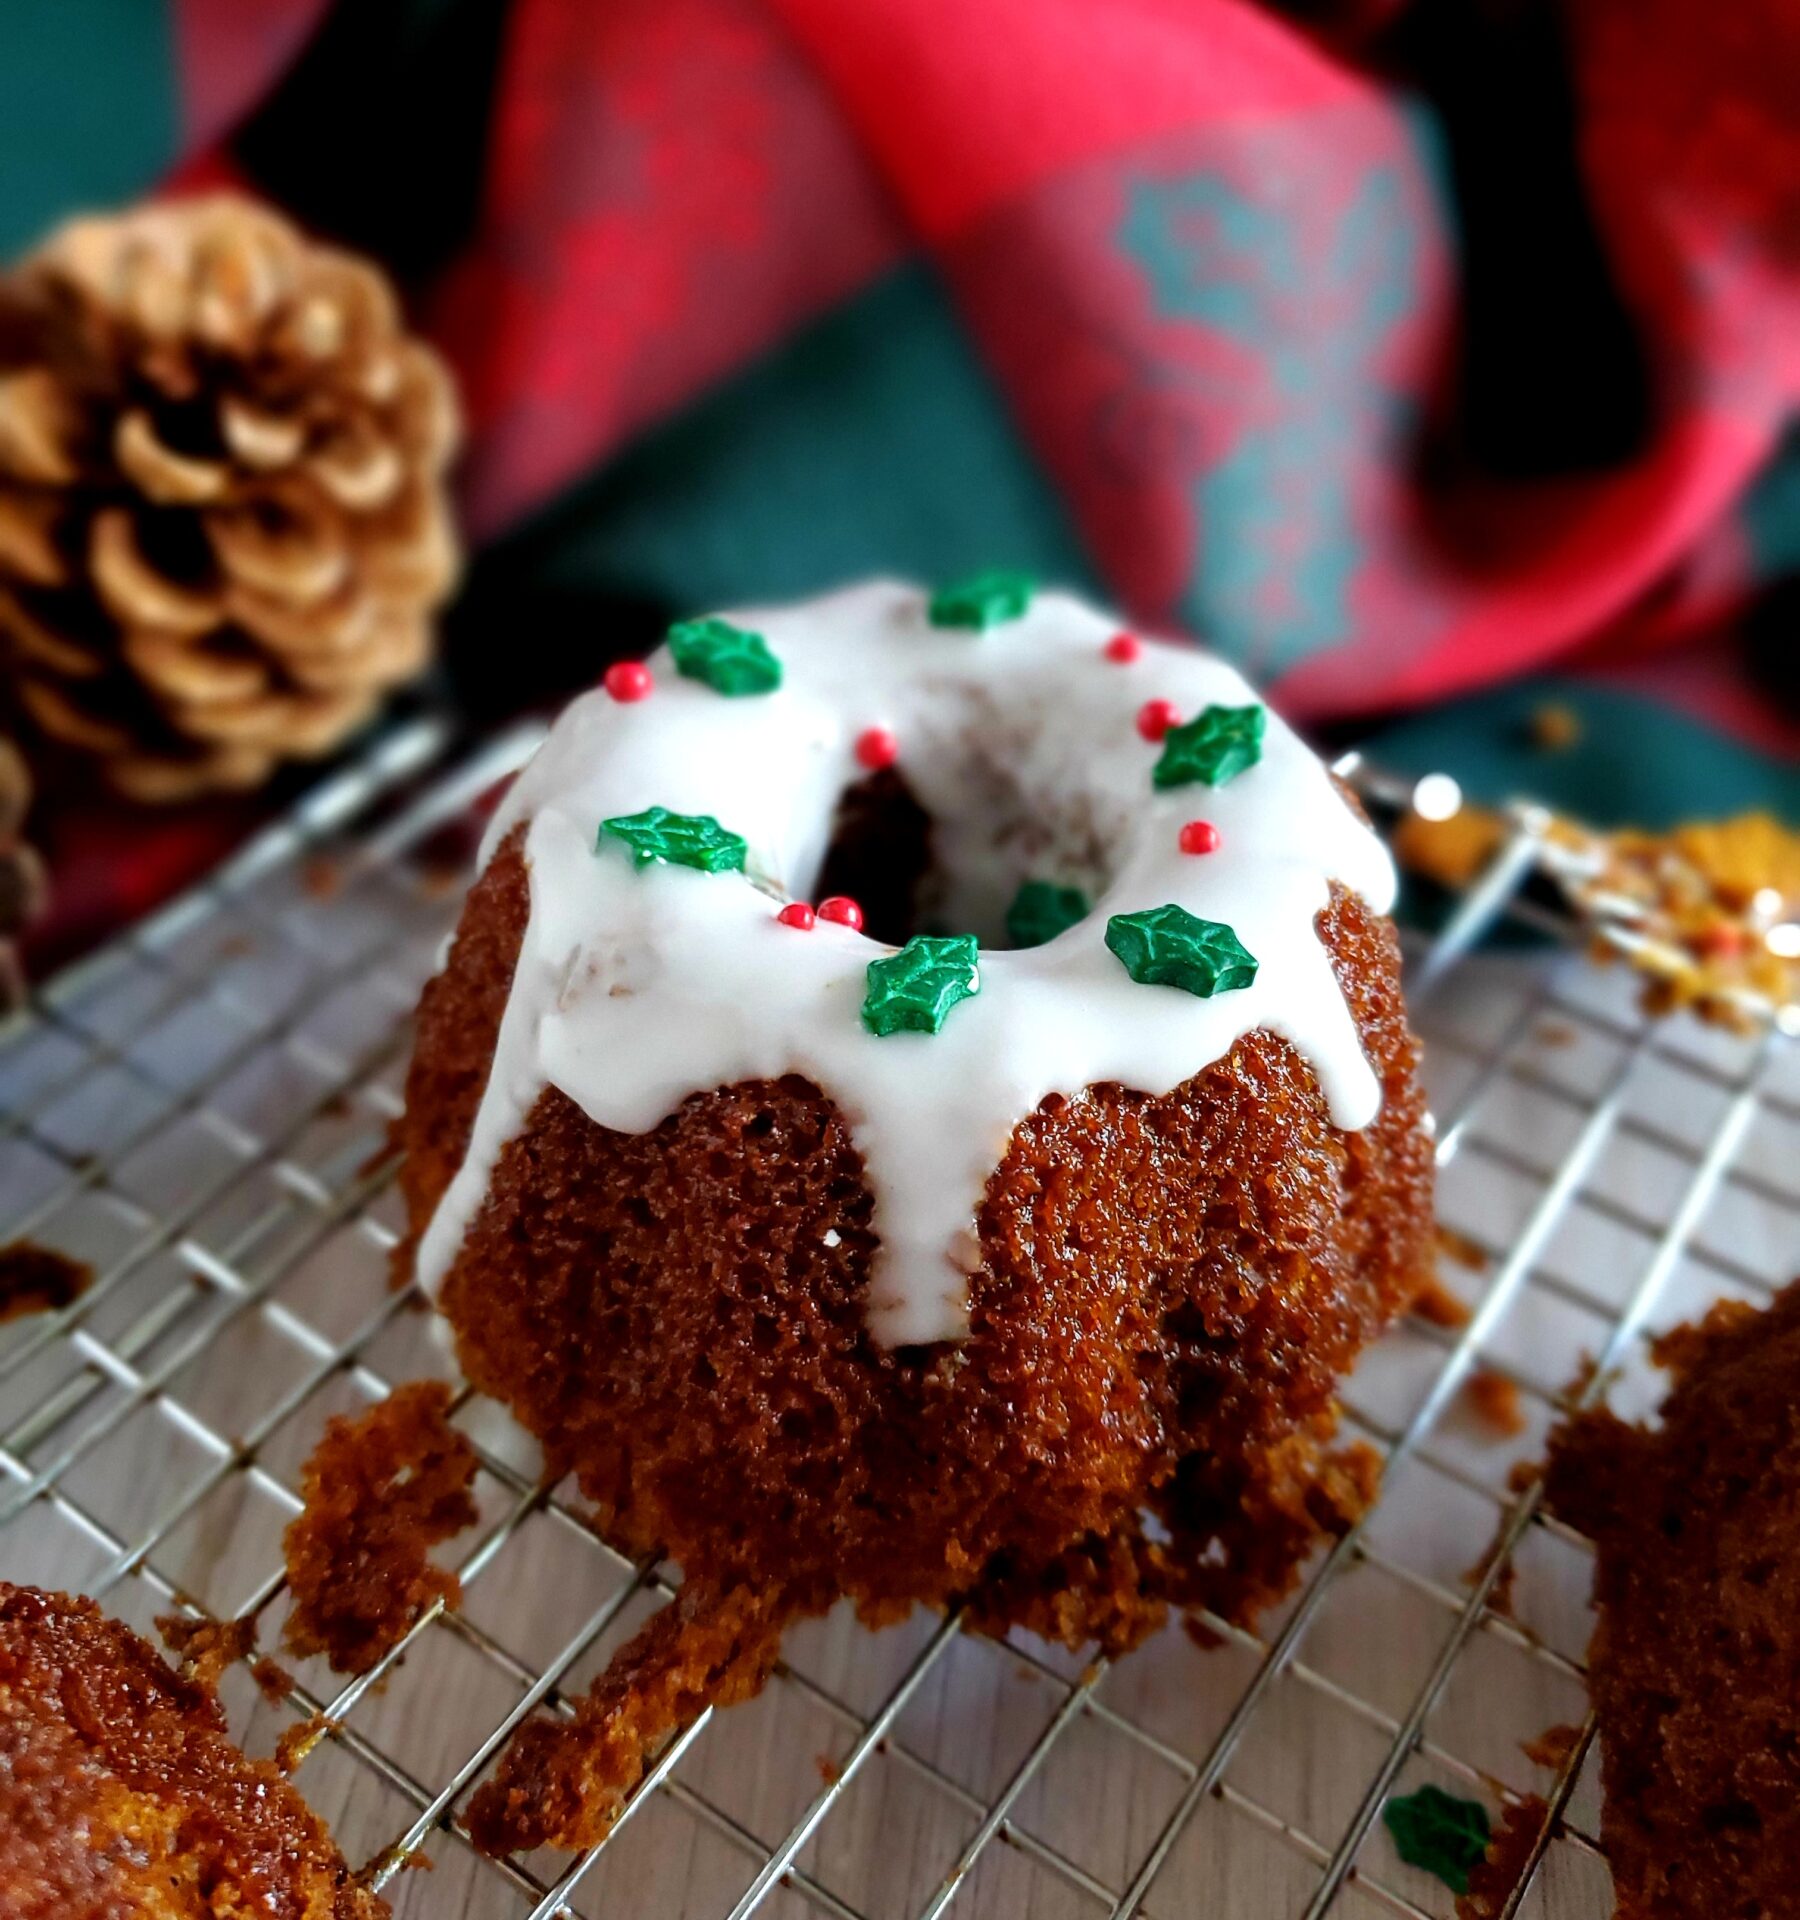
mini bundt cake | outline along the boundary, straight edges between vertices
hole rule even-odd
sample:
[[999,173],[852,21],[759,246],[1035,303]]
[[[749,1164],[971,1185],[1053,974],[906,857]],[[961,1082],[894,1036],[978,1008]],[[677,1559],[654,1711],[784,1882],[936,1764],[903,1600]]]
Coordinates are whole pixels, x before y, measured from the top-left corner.
[[210,1687],[174,1673],[144,1640],[86,1600],[0,1582],[0,1915],[19,1920],[386,1920],[388,1905],[357,1882],[323,1824],[274,1765],[248,1759],[229,1739],[223,1713]]
[[[399,1141],[413,1239],[401,1252],[448,1317],[463,1370],[573,1468],[614,1544],[678,1560],[692,1589],[768,1622],[851,1598],[870,1621],[953,1604],[990,1632],[1021,1624],[1066,1643],[1128,1648],[1176,1606],[1245,1617],[1286,1590],[1307,1547],[1367,1501],[1373,1464],[1363,1450],[1332,1451],[1338,1377],[1430,1272],[1432,1159],[1401,996],[1386,852],[1320,763],[1227,666],[1192,648],[1141,641],[1084,604],[1000,574],[933,596],[882,582],[795,608],[681,623],[658,653],[572,704],[500,810],[445,966],[424,992]],[[719,1651],[717,1621],[697,1602],[646,1656],[686,1714],[768,1661]],[[496,1844],[594,1839],[618,1767],[565,1819],[502,1770],[477,1823]],[[668,1686],[672,1633],[699,1648],[685,1691]]]
[[1621,1920],[1793,1920],[1800,1915],[1800,1280],[1759,1310],[1738,1299],[1718,1300],[1698,1323],[1680,1326],[1654,1343],[1653,1356],[1673,1377],[1654,1426],[1628,1423],[1601,1406],[1588,1409],[1552,1434],[1545,1489],[1556,1514],[1588,1535],[1596,1549],[1593,1597],[1597,1618],[1588,1653],[1588,1683],[1602,1748],[1602,1835]]

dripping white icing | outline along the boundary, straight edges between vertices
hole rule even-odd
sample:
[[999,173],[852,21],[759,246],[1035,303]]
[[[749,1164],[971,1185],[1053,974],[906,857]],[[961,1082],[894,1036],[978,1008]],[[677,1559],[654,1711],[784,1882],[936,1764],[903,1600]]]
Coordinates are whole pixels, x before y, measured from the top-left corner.
[[[880,1245],[867,1299],[871,1333],[885,1345],[960,1338],[975,1211],[1014,1126],[1047,1096],[1108,1082],[1165,1094],[1260,1026],[1286,1037],[1314,1067],[1336,1126],[1359,1130],[1375,1117],[1381,1094],[1313,924],[1335,878],[1386,912],[1395,884],[1386,850],[1340,799],[1318,759],[1271,713],[1259,763],[1222,787],[1152,788],[1156,749],[1134,727],[1140,705],[1164,696],[1189,717],[1209,703],[1242,706],[1256,697],[1236,672],[1203,652],[1151,643],[1127,666],[1103,656],[1116,623],[1065,594],[1038,594],[1025,617],[980,633],[932,628],[917,589],[878,581],[798,607],[727,615],[764,636],[785,667],[782,688],[767,697],[726,698],[678,675],[665,649],[652,656],[654,696],[628,705],[595,691],[571,704],[491,825],[482,858],[524,820],[530,917],[470,1147],[420,1246],[420,1277],[434,1291],[454,1259],[499,1154],[549,1084],[610,1129],[651,1130],[694,1091],[795,1072],[835,1100],[864,1160]],[[660,865],[637,871],[621,843],[594,848],[599,820],[656,806],[713,816],[746,838],[755,882],[804,899],[821,865],[840,794],[860,777],[853,742],[873,724],[896,732],[906,781],[931,817],[943,891],[933,917],[983,936],[979,995],[954,1007],[939,1034],[870,1035],[859,1022],[867,963],[887,949],[839,924],[790,929],[752,878]],[[1103,942],[1108,915],[1172,903],[1231,926],[1261,964],[1253,985],[1210,998],[1133,982]],[[988,948],[1017,882],[1028,876],[1084,885],[1094,909],[1052,943],[1016,952]],[[1178,851],[1180,825],[1197,816],[1219,827],[1219,850],[1198,858]]]

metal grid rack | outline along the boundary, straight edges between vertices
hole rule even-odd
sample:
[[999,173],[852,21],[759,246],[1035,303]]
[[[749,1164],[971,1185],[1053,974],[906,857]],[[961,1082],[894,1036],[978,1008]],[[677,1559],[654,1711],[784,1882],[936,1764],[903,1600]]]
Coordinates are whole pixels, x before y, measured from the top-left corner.
[[[1521,913],[1535,852],[1523,831],[1438,937],[1408,954],[1439,1126],[1446,1283],[1471,1309],[1458,1328],[1411,1319],[1369,1353],[1348,1389],[1349,1422],[1387,1457],[1382,1499],[1254,1634],[1216,1620],[1211,1650],[1175,1628],[1118,1665],[1083,1664],[1023,1636],[991,1643],[931,1615],[873,1637],[841,1614],[795,1629],[768,1692],[672,1743],[601,1850],[488,1862],[470,1848],[458,1812],[523,1717],[561,1708],[670,1589],[670,1569],[628,1564],[594,1538],[568,1485],[544,1488],[524,1437],[464,1389],[456,1406],[481,1455],[479,1526],[450,1547],[464,1598],[423,1618],[389,1659],[349,1685],[302,1664],[283,1703],[264,1701],[240,1667],[224,1683],[235,1731],[258,1753],[300,1717],[314,1725],[297,1783],[403,1915],[915,1916],[1450,1916],[1449,1892],[1398,1860],[1378,1817],[1386,1796],[1431,1780],[1500,1810],[1542,1796],[1532,1874],[1505,1911],[1569,1920],[1609,1911],[1582,1677],[1589,1561],[1585,1543],[1507,1485],[1514,1462],[1535,1457],[1585,1354],[1630,1406],[1650,1396],[1643,1337],[1727,1292],[1760,1299],[1800,1264],[1800,1052],[1771,1024],[1749,1035],[1642,1020],[1629,981],[1565,948],[1496,956],[1476,951],[1499,921]],[[454,917],[460,889],[431,858],[441,836],[534,742],[515,732],[442,775],[443,735],[430,720],[400,732],[183,900],[52,986],[0,1036],[0,1240],[29,1236],[92,1262],[97,1280],[74,1306],[0,1328],[0,1577],[87,1591],[142,1630],[167,1611],[254,1620],[273,1650],[285,1609],[279,1545],[302,1463],[327,1416],[448,1365],[414,1299],[383,1285],[398,1222],[389,1168],[373,1164],[405,1070],[408,1011]],[[1505,1441],[1473,1415],[1463,1387],[1478,1368],[1517,1387],[1527,1424]],[[1559,1767],[1529,1760],[1520,1745],[1556,1722],[1581,1728]]]

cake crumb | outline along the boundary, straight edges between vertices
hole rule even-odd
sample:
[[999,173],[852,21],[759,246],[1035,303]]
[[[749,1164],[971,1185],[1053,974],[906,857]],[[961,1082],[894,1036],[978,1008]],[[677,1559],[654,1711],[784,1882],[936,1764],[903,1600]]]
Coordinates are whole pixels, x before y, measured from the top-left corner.
[[271,1656],[263,1655],[252,1661],[251,1674],[263,1698],[273,1704],[283,1704],[296,1687],[294,1677]]
[[93,1267],[61,1252],[24,1238],[0,1247],[0,1324],[35,1313],[57,1311],[70,1305],[87,1291],[94,1279]]
[[468,874],[466,860],[458,859],[421,859],[415,870],[415,879],[419,896],[429,902],[454,896],[466,885]]
[[186,1615],[158,1616],[154,1622],[165,1645],[176,1658],[183,1676],[213,1691],[226,1669],[251,1655],[256,1645],[256,1627],[253,1617],[219,1621]]
[[1400,817],[1392,842],[1396,857],[1404,870],[1456,892],[1470,886],[1500,850],[1510,831],[1504,814],[1467,802],[1447,819],[1431,819],[1411,811]]
[[1563,702],[1547,701],[1536,707],[1530,717],[1529,730],[1532,743],[1542,751],[1554,753],[1567,752],[1580,743],[1584,732],[1582,719],[1575,709]]
[[313,854],[303,862],[300,873],[301,888],[309,898],[320,901],[328,900],[338,895],[343,883],[343,871],[339,861],[327,854]]
[[1539,1460],[1521,1459],[1514,1462],[1508,1473],[1507,1480],[1508,1491],[1516,1496],[1526,1494],[1543,1479],[1543,1465]]
[[283,1536],[287,1576],[295,1604],[286,1624],[285,1645],[299,1658],[324,1653],[335,1672],[364,1673],[393,1648],[423,1611],[437,1599],[454,1606],[461,1594],[456,1577],[430,1564],[428,1550],[474,1523],[478,1515],[470,1491],[478,1463],[471,1443],[449,1423],[450,1387],[427,1380],[403,1386],[358,1416],[332,1418],[302,1472],[303,1509]]
[[1528,1423],[1523,1407],[1521,1390],[1511,1378],[1490,1367],[1480,1366],[1471,1373],[1464,1385],[1464,1395],[1470,1409],[1480,1421],[1499,1437],[1512,1438],[1525,1431]]
[[1582,1729],[1569,1723],[1557,1723],[1529,1741],[1521,1743],[1521,1751],[1535,1764],[1557,1774],[1562,1773],[1574,1757],[1581,1739]]
[[1548,1803],[1536,1795],[1507,1803],[1499,1823],[1491,1834],[1485,1856],[1469,1870],[1467,1890],[1454,1903],[1457,1920],[1497,1920],[1512,1892],[1527,1871],[1535,1842],[1549,1812]]
[[[1508,1555],[1501,1563],[1487,1597],[1486,1606],[1495,1615],[1510,1619],[1515,1617],[1518,1567],[1515,1557]],[[1473,1586],[1481,1577],[1482,1565],[1478,1562],[1464,1577],[1467,1584]]]
[[340,1723],[320,1712],[291,1724],[277,1737],[273,1762],[284,1776],[291,1776],[302,1764],[323,1737]]
[[1749,813],[1718,821],[1692,822],[1665,832],[1622,831],[1590,837],[1597,871],[1590,893],[1624,908],[1650,945],[1633,960],[1646,975],[1644,1005],[1657,1014],[1686,1007],[1719,1024],[1742,1030],[1750,1021],[1742,997],[1782,1005],[1800,1001],[1800,833],[1767,813]]
[[[1644,977],[1643,1005],[1656,1015],[1684,1008],[1734,1030],[1752,1024],[1751,1006],[1762,1001],[1778,1007],[1800,1003],[1800,833],[1767,812],[1751,812],[1719,820],[1688,822],[1668,830],[1594,829],[1561,815],[1546,816],[1541,833],[1551,851],[1553,877],[1574,906],[1599,924],[1630,932],[1629,951],[1610,938],[1596,938],[1593,950],[1600,960],[1626,960]],[[1505,815],[1468,803],[1445,821],[1409,813],[1399,820],[1393,839],[1394,855],[1407,871],[1457,892],[1471,885],[1504,844],[1510,829]]]
[[1458,1265],[1468,1270],[1478,1272],[1485,1269],[1488,1259],[1486,1251],[1472,1235],[1440,1221],[1437,1228],[1437,1243],[1440,1250]]
[[1430,1325],[1453,1330],[1466,1326],[1471,1318],[1471,1308],[1433,1275],[1412,1299],[1411,1311]]
[[[1518,1567],[1515,1551],[1508,1551],[1500,1560],[1485,1603],[1490,1613],[1507,1618],[1514,1617]],[[1474,1589],[1483,1578],[1488,1564],[1500,1550],[1509,1525],[1510,1513],[1504,1506],[1498,1514],[1490,1541],[1479,1558],[1460,1575],[1464,1585]],[[1515,1464],[1514,1477],[1519,1472]]]

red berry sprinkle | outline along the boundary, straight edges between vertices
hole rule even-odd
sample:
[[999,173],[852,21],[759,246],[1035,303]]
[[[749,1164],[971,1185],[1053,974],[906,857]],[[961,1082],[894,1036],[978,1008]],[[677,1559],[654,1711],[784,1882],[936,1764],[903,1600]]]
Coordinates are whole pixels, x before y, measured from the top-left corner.
[[1105,658],[1120,665],[1130,664],[1138,660],[1142,653],[1142,641],[1131,632],[1121,631],[1110,638],[1104,648]]
[[1184,854],[1199,855],[1209,854],[1217,850],[1220,843],[1220,834],[1213,824],[1204,820],[1193,820],[1184,824],[1179,833],[1179,847]]
[[802,930],[810,930],[815,924],[816,916],[813,907],[803,902],[793,902],[783,907],[776,917],[781,924]]
[[653,689],[653,677],[648,667],[640,661],[619,661],[608,667],[603,677],[604,690],[615,700],[624,703],[632,703],[648,697]]
[[856,901],[846,896],[831,896],[822,901],[817,909],[818,917],[825,920],[842,924],[859,931],[863,928],[863,913]]
[[1170,700],[1155,699],[1145,703],[1139,710],[1136,721],[1137,730],[1146,741],[1159,743],[1181,720],[1180,710]]
[[863,767],[875,771],[886,769],[895,763],[899,754],[899,743],[893,732],[887,728],[878,726],[866,729],[856,738],[854,750],[856,758]]

